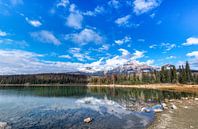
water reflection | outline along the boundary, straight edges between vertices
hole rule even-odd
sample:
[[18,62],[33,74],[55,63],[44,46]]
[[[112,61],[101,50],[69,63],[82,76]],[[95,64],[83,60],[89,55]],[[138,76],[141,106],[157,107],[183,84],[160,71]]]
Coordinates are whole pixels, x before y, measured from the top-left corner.
[[[154,116],[153,112],[149,113],[139,112],[142,107],[150,106],[154,103],[155,104],[166,98],[171,99],[178,99],[184,97],[195,96],[195,94],[183,93],[170,92],[166,91],[150,90],[142,89],[120,88],[112,88],[90,87],[91,88],[83,87],[4,87],[0,89],[0,121],[4,121],[9,123],[13,128],[31,128],[35,129],[50,128],[68,128],[72,129],[81,128],[85,129],[92,128],[101,128],[105,129],[112,128],[116,129],[125,128],[133,128],[142,129],[146,127],[154,120]],[[87,117],[93,117],[94,119],[93,123],[88,125],[83,123],[83,119]]]
[[65,97],[74,96],[78,97],[85,96],[106,96],[109,98],[116,99],[114,98],[131,99],[133,98],[146,101],[151,100],[160,101],[166,99],[179,99],[182,97],[193,97],[197,95],[194,93],[178,92],[170,91],[166,91],[150,89],[129,88],[119,88],[99,87],[79,87],[75,86],[59,87],[48,87],[44,86],[46,87],[1,87],[0,90],[0,94],[7,94],[26,95],[38,96],[53,97]]

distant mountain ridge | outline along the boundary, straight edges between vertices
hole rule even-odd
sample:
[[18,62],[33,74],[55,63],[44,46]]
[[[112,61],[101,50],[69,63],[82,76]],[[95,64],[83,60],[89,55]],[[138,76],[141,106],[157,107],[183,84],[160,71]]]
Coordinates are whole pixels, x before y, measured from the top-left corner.
[[108,69],[107,70],[95,71],[90,67],[88,67],[81,71],[73,72],[69,72],[72,74],[79,74],[86,75],[101,76],[105,75],[118,74],[128,74],[132,73],[149,72],[153,72],[155,70],[159,70],[159,68],[157,67],[151,66],[144,63],[134,62],[128,62],[128,63],[118,66],[114,68]]

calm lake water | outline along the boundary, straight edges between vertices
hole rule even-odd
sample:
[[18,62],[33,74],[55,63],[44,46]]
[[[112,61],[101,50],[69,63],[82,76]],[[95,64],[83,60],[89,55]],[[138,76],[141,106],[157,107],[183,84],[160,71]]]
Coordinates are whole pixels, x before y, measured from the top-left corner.
[[[181,97],[194,96],[194,94],[184,93],[179,93],[163,91],[153,90],[140,89],[124,88],[104,88],[94,87],[90,88],[82,87],[76,87],[12,87],[0,88],[0,122],[6,122],[14,129],[52,129],[50,128],[59,129],[86,129],[90,128],[91,129],[143,129],[147,127],[152,123],[155,118],[155,114],[152,112],[148,113],[140,112],[142,107],[148,107],[159,103],[166,98],[169,99],[180,99]],[[82,121],[87,117],[90,117],[94,119],[90,124],[86,124]]]

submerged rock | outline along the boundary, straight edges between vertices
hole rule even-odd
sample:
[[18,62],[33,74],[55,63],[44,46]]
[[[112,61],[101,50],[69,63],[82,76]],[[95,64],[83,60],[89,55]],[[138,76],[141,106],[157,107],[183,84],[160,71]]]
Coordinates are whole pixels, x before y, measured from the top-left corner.
[[9,127],[7,123],[7,122],[0,122],[0,129],[11,129],[10,125]]
[[152,111],[148,108],[144,107],[141,109],[141,112],[147,112],[148,113]]
[[152,110],[156,113],[163,112],[163,109],[154,109]]
[[88,117],[84,119],[84,123],[90,123],[92,120],[92,118]]
[[152,110],[156,113],[158,113],[163,111],[163,106],[159,104],[154,106],[153,105]]

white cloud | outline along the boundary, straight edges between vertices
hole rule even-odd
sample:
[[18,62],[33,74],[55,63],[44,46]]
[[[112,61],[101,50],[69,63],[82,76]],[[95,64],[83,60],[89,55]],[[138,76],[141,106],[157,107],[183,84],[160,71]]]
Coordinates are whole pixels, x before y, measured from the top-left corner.
[[148,65],[153,65],[154,64],[154,60],[148,60],[144,63]]
[[176,44],[168,43],[162,43],[159,45],[154,44],[149,46],[150,49],[156,49],[157,47],[162,49],[166,49],[164,50],[167,51],[173,50],[172,49],[177,47]]
[[69,55],[60,55],[59,58],[64,58],[69,59],[73,58]]
[[162,24],[162,21],[161,20],[157,21],[156,25],[157,24],[158,25]]
[[83,15],[90,16],[97,16],[95,15],[100,14],[104,12],[105,11],[104,7],[100,6],[98,6],[93,10],[95,11],[87,11],[83,13]]
[[173,49],[174,48],[176,48],[176,44],[166,43],[162,43],[161,46],[163,49],[164,47],[166,51],[169,51]]
[[115,43],[119,45],[121,45],[125,43],[131,42],[131,37],[125,36],[124,38],[119,40],[115,40]]
[[135,14],[139,15],[147,12],[159,6],[161,2],[160,0],[134,0],[133,4],[134,6],[134,10]]
[[38,27],[42,25],[42,23],[38,20],[30,20],[30,19],[26,17],[27,18],[25,18],[27,22],[31,25],[35,27]]
[[81,29],[82,27],[83,17],[81,13],[77,10],[76,11],[76,7],[75,4],[71,4],[70,7],[70,13],[66,20],[66,25],[75,29]]
[[82,52],[80,48],[70,48],[69,51],[72,55],[74,58],[78,59],[78,61],[92,60],[94,59],[92,58],[88,55],[90,53],[86,52]]
[[166,57],[166,59],[175,59],[177,57],[175,56],[170,56]]
[[[192,67],[192,69],[198,69],[198,51],[193,51],[191,52],[186,54],[186,56],[191,57],[191,60],[190,58],[189,62]],[[184,65],[184,62],[183,63]]]
[[103,45],[101,45],[103,46],[99,48],[99,51],[105,51],[109,50],[109,45],[105,44]]
[[68,16],[67,21],[67,25],[70,27],[72,27],[76,29],[81,29],[82,27],[83,16],[79,13],[72,13]]
[[145,39],[139,39],[136,41],[141,42],[145,42]]
[[72,41],[80,44],[83,45],[90,43],[102,43],[103,39],[99,34],[94,31],[95,30],[84,28],[86,29],[84,29],[79,33],[69,34],[65,36],[65,39],[68,40],[72,40]]
[[117,9],[118,8],[120,7],[120,2],[117,0],[110,0],[108,3],[108,5],[112,7]]
[[86,54],[88,53],[74,53],[73,56],[74,57],[78,59],[79,61],[92,60],[94,59],[92,58],[88,55]]
[[71,54],[75,53],[79,52],[78,53],[82,50],[79,48],[70,48],[69,51]]
[[11,46],[15,48],[17,47],[24,48],[28,46],[28,43],[26,41],[22,40],[14,40],[6,38],[2,39],[0,39],[0,44],[1,46],[6,45],[7,46]]
[[115,20],[115,23],[121,26],[122,25],[127,25],[129,22],[129,20],[131,16],[130,15],[126,15],[126,16],[119,18]]
[[0,30],[0,37],[3,37],[9,35],[5,32]]
[[150,49],[154,49],[158,46],[155,44],[151,45],[149,47]]
[[154,13],[153,13],[149,16],[152,18],[154,18],[156,14]]
[[66,7],[70,4],[69,0],[61,0],[57,3],[57,7]]
[[16,50],[0,50],[0,58],[5,60],[0,60],[0,68],[1,66],[0,74],[23,74],[42,73],[52,73],[52,72],[56,73],[69,72],[74,71],[78,71],[78,68],[82,67],[82,64],[78,63],[62,62],[50,61],[46,61],[39,59],[40,57],[44,56],[44,55],[26,51]]
[[125,56],[129,56],[130,54],[128,50],[124,49],[120,48],[122,49],[118,49],[121,53],[122,51],[122,55]]
[[55,45],[60,45],[61,43],[55,36],[53,33],[45,30],[41,30],[43,31],[35,32],[30,33],[31,36],[36,39],[42,42],[47,43],[53,43]]
[[[106,70],[116,68],[114,67],[120,66],[129,62],[134,62],[135,64],[139,63],[137,64],[141,64],[140,62],[135,59],[138,59],[143,57],[145,52],[140,51],[136,50],[134,53],[130,53],[128,50],[124,49],[120,48],[122,49],[117,49],[122,53],[121,55],[117,55],[112,58],[108,59],[104,62],[103,63],[104,66],[102,66],[106,68],[102,68]],[[148,62],[146,63],[153,63],[150,61]],[[144,63],[145,65],[145,62]]]
[[198,45],[198,38],[194,37],[191,37],[187,39],[185,43],[181,44],[186,46],[193,45]]
[[138,59],[144,57],[144,53],[146,52],[142,51],[135,50],[135,54],[134,52],[132,58],[133,60]]
[[186,56],[198,58],[198,51],[194,51],[190,53],[187,53]]
[[10,3],[14,6],[18,5],[22,5],[23,4],[23,0],[10,0]]
[[[133,59],[135,59],[143,57],[141,54],[140,54],[136,54],[140,52],[135,51],[134,55],[128,52],[128,51],[124,49],[120,49],[120,50],[122,54],[121,55],[117,55],[111,58],[107,58],[105,61],[103,57],[97,61],[90,63],[73,63],[69,62],[51,61],[43,60],[40,58],[46,55],[42,54],[38,54],[33,52],[24,51],[20,50],[1,50],[0,48],[0,58],[4,60],[0,60],[0,68],[1,66],[0,74],[23,74],[44,73],[54,73],[71,72],[75,72],[81,70],[86,71],[88,66],[90,68],[92,72],[104,70],[108,70],[124,64],[128,62],[140,63],[142,63]],[[70,51],[73,52],[79,53],[82,55],[73,55],[77,58],[84,60],[91,57],[88,57],[87,53],[83,54],[82,53],[80,48],[71,48]],[[151,64],[154,61],[150,60],[145,63]],[[134,56],[135,56],[137,57],[131,58]],[[66,57],[70,57],[68,56],[63,56]],[[142,56],[137,56],[138,55]]]

